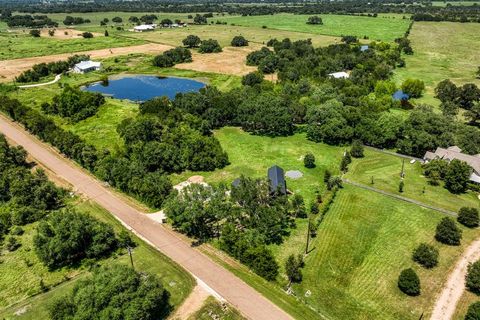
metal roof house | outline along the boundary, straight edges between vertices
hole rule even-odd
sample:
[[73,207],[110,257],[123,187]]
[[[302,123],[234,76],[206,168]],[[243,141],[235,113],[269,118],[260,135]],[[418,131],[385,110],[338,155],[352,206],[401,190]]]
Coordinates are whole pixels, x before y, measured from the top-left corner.
[[155,29],[156,25],[154,24],[143,24],[145,25],[141,25],[135,26],[133,30],[136,32],[138,32],[153,31]]
[[274,165],[268,169],[268,177],[270,184],[270,189],[271,193],[279,192],[279,193],[283,195],[287,194],[287,190],[285,178],[285,174],[284,170],[280,167],[276,165]]
[[480,154],[475,155],[473,156],[462,153],[460,148],[456,146],[452,146],[448,148],[437,148],[435,152],[426,152],[423,159],[427,162],[432,160],[439,159],[444,160],[449,162],[455,159],[460,160],[465,162],[473,169],[472,173],[470,177],[470,181],[480,183]]
[[363,45],[360,47],[360,51],[363,52],[367,51],[369,49],[369,45]]
[[331,77],[338,79],[347,79],[349,78],[349,74],[347,72],[341,71],[342,72],[338,72],[327,74]]
[[81,62],[74,65],[73,70],[76,73],[85,73],[93,71],[100,70],[101,66],[101,64],[100,62],[96,62],[89,60],[85,61],[81,61]]
[[393,99],[397,101],[408,100],[410,98],[408,94],[405,93],[401,90],[397,90],[392,96]]

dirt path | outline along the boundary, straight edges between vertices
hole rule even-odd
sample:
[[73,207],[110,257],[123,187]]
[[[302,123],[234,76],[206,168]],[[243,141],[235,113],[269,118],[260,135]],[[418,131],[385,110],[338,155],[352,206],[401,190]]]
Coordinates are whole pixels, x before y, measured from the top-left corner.
[[445,286],[435,302],[431,317],[432,320],[447,320],[451,319],[455,312],[457,304],[461,297],[465,289],[465,277],[467,273],[467,268],[469,263],[472,263],[480,259],[480,240],[475,240],[467,249],[458,261],[454,269],[449,276]]
[[53,84],[57,82],[61,79],[61,74],[59,74],[55,76],[54,80],[53,80],[49,82],[35,84],[25,85],[17,86],[20,88],[28,88],[39,87],[48,85]]
[[13,80],[19,74],[29,69],[34,65],[42,62],[47,63],[61,60],[65,60],[69,57],[75,54],[86,54],[90,55],[92,59],[96,59],[105,58],[133,53],[142,53],[151,54],[160,53],[172,48],[171,46],[153,43],[151,43],[142,45],[105,49],[59,54],[46,56],[34,57],[0,61],[0,81],[4,82]]
[[3,116],[0,116],[0,131],[11,140],[17,144],[22,145],[29,154],[40,163],[48,168],[57,175],[74,186],[75,191],[93,200],[108,211],[128,228],[188,271],[208,288],[231,304],[248,319],[276,320],[291,319],[291,317],[244,282],[227,270],[213,261],[175,233],[153,221],[145,214],[128,203],[113,191],[71,161],[59,155],[54,149],[43,143],[22,129],[19,125],[14,123]]
[[207,290],[205,290],[201,285],[197,285],[188,297],[184,302],[175,312],[169,319],[176,320],[186,320],[202,307],[206,300],[210,295]]

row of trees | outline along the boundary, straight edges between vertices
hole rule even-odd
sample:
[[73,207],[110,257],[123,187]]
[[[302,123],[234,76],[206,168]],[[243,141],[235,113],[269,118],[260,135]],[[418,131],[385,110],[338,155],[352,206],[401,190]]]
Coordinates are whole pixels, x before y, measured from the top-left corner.
[[91,58],[87,55],[73,55],[64,61],[60,61],[45,63],[36,64],[30,69],[21,73],[20,75],[15,78],[15,81],[23,83],[32,82],[37,82],[42,78],[50,75],[54,75],[61,74],[67,71],[71,68],[76,64],[82,61],[88,60]]
[[52,20],[45,15],[11,15],[6,14],[6,15],[2,13],[0,20],[7,23],[8,27],[22,27],[31,28],[58,27],[58,23]]
[[82,17],[78,17],[66,16],[64,20],[63,19],[63,24],[68,26],[89,23],[91,22],[90,19],[86,19]]

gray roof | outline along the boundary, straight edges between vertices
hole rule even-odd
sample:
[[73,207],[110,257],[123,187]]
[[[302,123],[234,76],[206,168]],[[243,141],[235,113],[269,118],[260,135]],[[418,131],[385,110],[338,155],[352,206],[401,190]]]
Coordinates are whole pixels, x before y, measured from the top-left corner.
[[442,159],[450,162],[450,161],[455,159],[460,160],[465,162],[472,168],[474,172],[472,173],[471,180],[474,181],[480,180],[479,175],[480,177],[480,159],[479,157],[461,153],[461,149],[457,146],[452,146],[446,149],[438,147],[435,152],[426,152],[424,159],[427,160]]
[[279,191],[283,194],[286,194],[286,186],[285,175],[284,170],[280,167],[276,165],[275,165],[268,169],[268,178],[270,182],[270,186],[271,192],[274,192]]

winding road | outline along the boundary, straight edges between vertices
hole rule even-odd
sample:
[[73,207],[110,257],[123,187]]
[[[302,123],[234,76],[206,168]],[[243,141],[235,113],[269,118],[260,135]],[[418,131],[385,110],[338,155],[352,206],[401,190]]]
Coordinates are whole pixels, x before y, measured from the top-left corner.
[[167,256],[180,265],[240,311],[247,319],[270,320],[293,319],[282,310],[244,282],[200,252],[172,231],[153,221],[106,187],[99,181],[71,161],[61,156],[52,148],[31,135],[17,124],[1,115],[0,120],[0,131],[13,142],[24,147],[27,152],[37,161],[74,186],[75,191],[83,194],[96,202],[111,213],[126,226]]
[[61,74],[59,74],[55,76],[54,80],[53,80],[49,82],[35,84],[25,85],[21,85],[17,87],[21,88],[29,88],[45,86],[56,83],[57,82],[61,79]]

